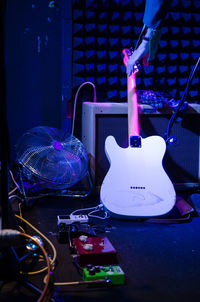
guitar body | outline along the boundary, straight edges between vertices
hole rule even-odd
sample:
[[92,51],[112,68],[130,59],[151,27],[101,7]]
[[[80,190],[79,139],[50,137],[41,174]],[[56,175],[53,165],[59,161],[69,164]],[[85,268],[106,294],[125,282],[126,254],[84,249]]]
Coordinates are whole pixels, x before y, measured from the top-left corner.
[[163,138],[159,136],[152,136],[145,138],[141,138],[141,148],[136,148],[132,147],[122,148],[117,144],[115,138],[111,136],[106,138],[105,147],[105,151],[110,164],[109,170],[102,183],[100,194],[100,199],[105,208],[113,215],[125,218],[138,217],[147,217],[163,215],[169,212],[174,206],[176,198],[174,187],[164,169],[163,170],[162,162],[166,149],[166,144]]
[[[147,217],[158,216],[166,214],[173,208],[176,200],[176,195],[173,185],[163,168],[162,162],[166,149],[166,144],[163,138],[159,136],[151,136],[144,139],[139,136],[139,124],[137,100],[136,81],[135,74],[139,71],[136,65],[135,71],[127,79],[128,113],[128,125],[129,147],[123,149],[116,143],[115,138],[111,136],[107,137],[105,144],[105,151],[110,164],[109,170],[103,181],[100,192],[100,199],[105,208],[113,215],[125,218],[138,217]],[[124,63],[126,67],[130,54],[129,50],[123,49],[124,59]]]

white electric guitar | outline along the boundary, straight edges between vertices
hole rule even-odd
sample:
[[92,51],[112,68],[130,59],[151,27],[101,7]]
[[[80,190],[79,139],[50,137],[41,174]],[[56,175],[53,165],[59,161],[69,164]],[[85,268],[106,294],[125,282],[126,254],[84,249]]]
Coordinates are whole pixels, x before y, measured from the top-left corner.
[[[168,213],[174,206],[176,199],[176,194],[172,183],[162,166],[162,162],[166,149],[166,144],[163,138],[159,136],[151,136],[143,139],[139,134],[139,125],[137,100],[136,83],[135,75],[138,69],[127,78],[128,108],[128,124],[129,146],[125,148],[120,147],[113,136],[107,136],[105,143],[105,151],[110,164],[110,168],[103,181],[100,192],[100,199],[105,208],[109,211],[112,216],[117,216],[123,218],[160,216]],[[124,58],[124,64],[127,65],[128,59],[130,52],[127,50],[123,50]]]

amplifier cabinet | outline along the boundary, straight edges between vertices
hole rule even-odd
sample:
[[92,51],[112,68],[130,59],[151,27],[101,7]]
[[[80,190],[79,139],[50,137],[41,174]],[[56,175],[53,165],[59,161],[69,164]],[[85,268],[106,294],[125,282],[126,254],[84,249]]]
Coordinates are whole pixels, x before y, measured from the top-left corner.
[[[109,168],[109,163],[106,156],[104,148],[106,137],[110,135],[114,136],[119,146],[124,147],[128,147],[128,120],[127,116],[128,110],[127,103],[96,103],[84,102],[82,105],[82,142],[85,146],[89,154],[89,165],[91,174],[96,192],[99,192],[101,184]],[[175,187],[179,189],[199,187],[200,173],[200,105],[196,104],[190,104],[189,107],[182,120],[173,124],[170,135],[174,136],[178,141],[177,146],[167,145],[166,152],[163,161],[163,166]],[[160,110],[154,108],[149,105],[139,105],[138,106],[139,115],[140,135],[144,138],[153,135],[158,135],[164,137],[172,112],[170,109]]]

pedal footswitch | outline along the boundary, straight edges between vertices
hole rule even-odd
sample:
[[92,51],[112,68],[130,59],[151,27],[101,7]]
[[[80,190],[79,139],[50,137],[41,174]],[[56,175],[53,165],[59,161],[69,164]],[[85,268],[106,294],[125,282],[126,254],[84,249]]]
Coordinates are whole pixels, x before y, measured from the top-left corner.
[[95,266],[89,265],[85,268],[83,268],[83,280],[86,281],[97,280],[104,279],[108,279],[110,280],[112,285],[123,285],[125,282],[125,275],[123,271],[120,266],[116,265],[104,266]]

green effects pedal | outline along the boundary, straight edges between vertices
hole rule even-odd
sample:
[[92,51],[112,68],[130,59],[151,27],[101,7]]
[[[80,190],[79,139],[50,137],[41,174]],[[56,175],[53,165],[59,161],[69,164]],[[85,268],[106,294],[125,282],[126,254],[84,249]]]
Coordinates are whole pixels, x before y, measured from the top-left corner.
[[97,266],[89,265],[85,268],[83,268],[83,280],[86,281],[98,280],[103,279],[107,279],[111,281],[111,284],[116,285],[123,285],[125,282],[125,276],[123,271],[120,266],[115,265],[105,266]]

